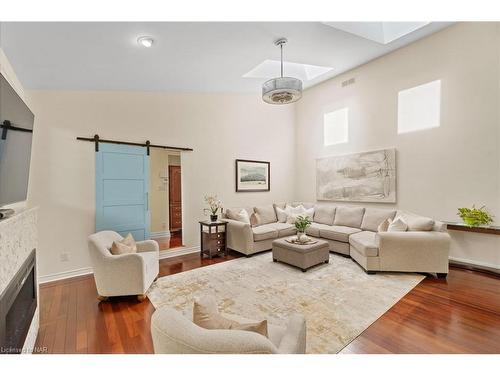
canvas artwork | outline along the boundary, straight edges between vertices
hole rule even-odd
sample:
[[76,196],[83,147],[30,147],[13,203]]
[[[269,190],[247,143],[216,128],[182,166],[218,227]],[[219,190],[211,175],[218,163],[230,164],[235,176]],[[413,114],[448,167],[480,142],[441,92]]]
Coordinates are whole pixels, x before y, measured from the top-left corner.
[[396,153],[394,148],[339,156],[335,156],[317,159],[316,167],[317,189],[317,200],[349,201],[354,202],[383,202],[392,203],[396,202]]
[[243,192],[270,191],[270,163],[261,161],[244,160],[238,159],[236,162],[236,192]]

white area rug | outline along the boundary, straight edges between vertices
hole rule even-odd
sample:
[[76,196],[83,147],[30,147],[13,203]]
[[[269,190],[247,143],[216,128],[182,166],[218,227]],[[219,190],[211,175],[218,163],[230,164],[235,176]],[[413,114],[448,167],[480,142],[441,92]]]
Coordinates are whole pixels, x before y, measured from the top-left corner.
[[161,278],[156,281],[148,293],[149,299],[155,307],[170,306],[188,314],[192,314],[192,304],[194,297],[209,294],[215,295],[221,311],[253,319],[266,319],[273,324],[286,325],[287,317],[293,312],[299,312],[307,318],[307,353],[337,353],[354,339],[421,281],[425,276],[413,274],[381,273],[374,275],[368,275],[350,259],[330,254],[330,263],[311,268],[305,274],[299,269],[280,263],[274,263],[270,252],[248,258],[241,258]]

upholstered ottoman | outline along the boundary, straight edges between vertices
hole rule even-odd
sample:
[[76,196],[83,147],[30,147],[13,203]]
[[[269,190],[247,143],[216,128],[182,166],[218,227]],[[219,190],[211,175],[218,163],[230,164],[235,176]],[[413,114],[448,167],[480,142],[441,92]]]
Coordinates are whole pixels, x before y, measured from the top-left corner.
[[327,242],[320,239],[315,238],[313,243],[303,244],[297,244],[291,243],[285,240],[295,237],[294,236],[290,237],[277,239],[272,242],[272,249],[273,261],[277,262],[278,261],[301,268],[304,273],[309,268],[316,265],[329,262],[329,246]]

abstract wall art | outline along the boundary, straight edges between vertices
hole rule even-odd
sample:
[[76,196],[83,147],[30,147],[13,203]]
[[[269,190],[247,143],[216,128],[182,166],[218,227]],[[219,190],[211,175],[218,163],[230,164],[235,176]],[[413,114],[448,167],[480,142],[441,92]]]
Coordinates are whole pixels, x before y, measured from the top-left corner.
[[321,158],[316,160],[317,200],[345,201],[356,202],[373,202],[396,203],[396,150],[392,148],[381,150]]

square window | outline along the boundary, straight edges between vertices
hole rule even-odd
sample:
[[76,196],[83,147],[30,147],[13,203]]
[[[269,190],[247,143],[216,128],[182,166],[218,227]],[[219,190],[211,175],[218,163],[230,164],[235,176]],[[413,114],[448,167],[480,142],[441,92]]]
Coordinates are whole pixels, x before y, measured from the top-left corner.
[[441,81],[437,80],[405,90],[398,92],[398,134],[438,127],[440,126],[440,111]]
[[348,142],[348,108],[344,108],[328,113],[324,114],[324,145],[327,146]]

